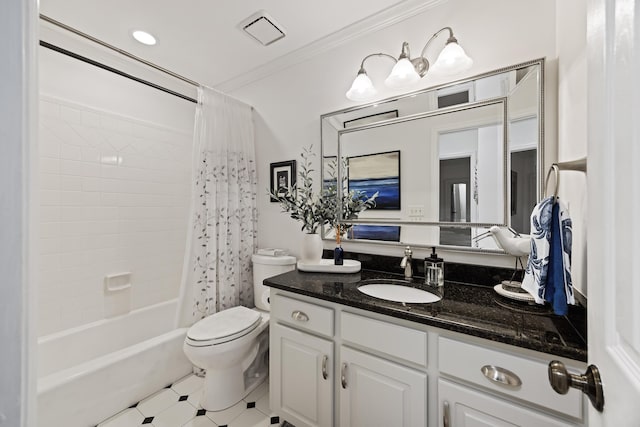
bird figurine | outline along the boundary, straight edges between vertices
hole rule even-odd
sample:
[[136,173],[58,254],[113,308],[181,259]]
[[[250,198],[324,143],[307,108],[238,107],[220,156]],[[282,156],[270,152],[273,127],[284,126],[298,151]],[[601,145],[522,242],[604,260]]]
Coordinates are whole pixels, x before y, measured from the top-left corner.
[[525,269],[522,261],[522,257],[530,255],[530,235],[521,235],[511,228],[507,228],[496,226],[492,226],[487,233],[477,236],[481,239],[490,235],[493,237],[497,245],[507,253],[515,257],[515,264],[513,273],[510,280],[503,280],[499,286],[508,291],[519,293],[527,293],[521,287],[521,282],[515,280],[519,270],[517,265],[520,264],[521,272]]
[[507,253],[516,257],[528,256],[530,252],[530,237],[517,234],[514,234],[508,230],[497,226],[493,226],[488,230],[498,245],[500,247]]

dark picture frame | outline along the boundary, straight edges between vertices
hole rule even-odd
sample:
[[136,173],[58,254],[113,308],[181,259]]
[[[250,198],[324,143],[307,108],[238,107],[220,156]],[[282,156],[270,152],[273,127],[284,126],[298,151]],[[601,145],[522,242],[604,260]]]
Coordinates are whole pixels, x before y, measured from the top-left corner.
[[357,156],[348,157],[348,190],[358,190],[364,192],[367,197],[371,197],[376,192],[380,193],[376,199],[376,205],[369,209],[382,210],[401,210],[401,173],[400,150],[391,151]]
[[387,120],[399,117],[398,110],[391,110],[389,111],[383,112],[365,116],[354,119],[348,120],[343,122],[343,126],[345,129],[354,127],[361,126],[373,123],[380,121]]
[[[272,193],[279,195],[283,195],[286,191],[290,191],[296,182],[296,160],[291,160],[287,161],[272,163],[270,165],[270,189]],[[279,200],[271,195],[270,202],[276,202]]]

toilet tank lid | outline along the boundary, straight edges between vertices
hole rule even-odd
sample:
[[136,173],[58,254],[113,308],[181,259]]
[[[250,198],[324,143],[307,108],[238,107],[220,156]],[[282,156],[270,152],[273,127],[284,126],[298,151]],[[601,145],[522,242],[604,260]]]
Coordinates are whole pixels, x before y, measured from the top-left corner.
[[292,256],[284,255],[286,256],[271,256],[265,255],[253,254],[252,259],[253,263],[257,264],[272,265],[296,265],[296,258]]
[[237,306],[219,312],[209,316],[197,322],[188,329],[187,335],[190,339],[198,341],[204,341],[223,338],[245,330],[252,327],[259,322],[261,315],[258,311],[242,306]]

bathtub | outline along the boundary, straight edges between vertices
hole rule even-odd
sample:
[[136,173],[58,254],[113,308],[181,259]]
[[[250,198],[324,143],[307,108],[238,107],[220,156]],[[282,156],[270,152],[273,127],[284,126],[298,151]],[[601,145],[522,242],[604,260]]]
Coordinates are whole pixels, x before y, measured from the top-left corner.
[[125,315],[91,323],[80,327],[41,337],[38,341],[38,426],[43,427],[63,426],[68,427],[86,427],[93,426],[191,372],[192,366],[182,351],[186,328],[174,329],[177,299],[133,311]]

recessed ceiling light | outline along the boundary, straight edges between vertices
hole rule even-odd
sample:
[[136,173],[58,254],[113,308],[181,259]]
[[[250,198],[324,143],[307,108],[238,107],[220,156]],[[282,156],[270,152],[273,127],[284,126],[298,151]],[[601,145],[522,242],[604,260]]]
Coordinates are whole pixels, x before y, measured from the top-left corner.
[[144,31],[137,30],[132,32],[132,34],[135,39],[139,42],[146,45],[155,45],[156,43],[156,38],[152,35]]

